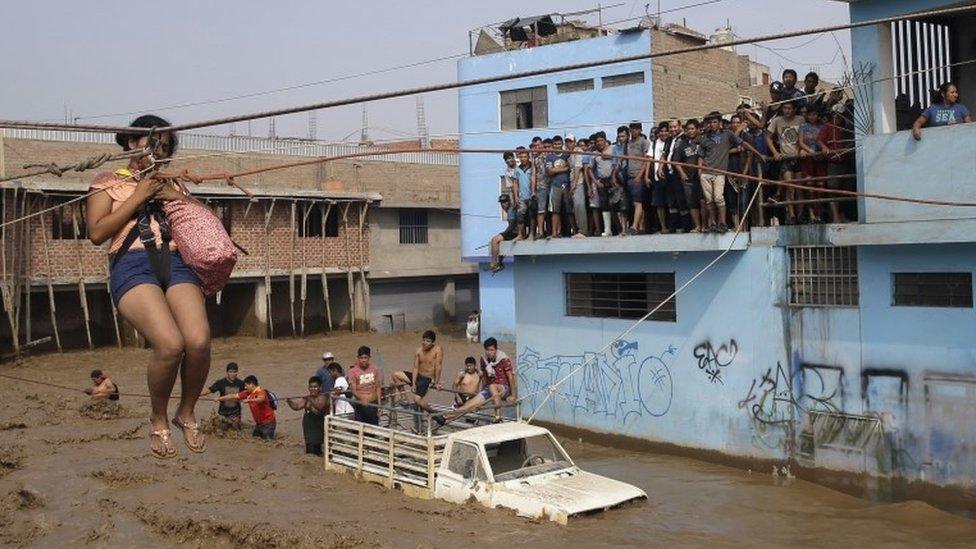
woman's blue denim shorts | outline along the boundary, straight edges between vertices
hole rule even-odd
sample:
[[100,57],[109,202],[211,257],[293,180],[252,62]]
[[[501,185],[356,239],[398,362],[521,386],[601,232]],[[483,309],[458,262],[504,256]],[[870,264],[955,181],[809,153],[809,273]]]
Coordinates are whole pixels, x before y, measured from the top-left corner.
[[185,264],[178,252],[171,252],[170,262],[171,272],[171,280],[165,288],[153,270],[147,252],[143,249],[127,250],[110,272],[111,296],[117,306],[123,295],[132,288],[141,284],[153,284],[165,290],[179,284],[190,283],[202,286],[201,281],[191,268]]

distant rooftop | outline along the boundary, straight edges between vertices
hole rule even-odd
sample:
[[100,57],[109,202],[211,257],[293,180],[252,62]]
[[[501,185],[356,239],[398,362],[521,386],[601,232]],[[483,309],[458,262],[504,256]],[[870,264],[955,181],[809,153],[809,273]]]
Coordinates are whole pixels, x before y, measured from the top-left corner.
[[[336,156],[361,152],[380,151],[388,151],[392,149],[403,149],[409,145],[402,140],[391,144],[376,144],[369,146],[347,143],[338,143],[296,138],[268,138],[241,136],[226,136],[180,133],[180,149],[261,154],[317,157]],[[114,134],[47,130],[1,129],[7,139],[20,139],[115,145]],[[423,151],[361,157],[356,160],[367,161],[408,163],[455,166],[458,164],[457,155],[432,151]]]

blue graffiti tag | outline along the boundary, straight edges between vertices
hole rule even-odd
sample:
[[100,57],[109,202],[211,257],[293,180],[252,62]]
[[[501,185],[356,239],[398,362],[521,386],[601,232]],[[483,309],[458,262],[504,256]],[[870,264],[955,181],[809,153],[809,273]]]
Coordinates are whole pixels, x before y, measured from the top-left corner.
[[[557,399],[569,403],[574,413],[582,412],[612,418],[621,423],[633,418],[645,416],[660,417],[669,411],[673,397],[672,377],[663,357],[675,354],[676,348],[670,346],[659,356],[649,356],[640,361],[638,357],[638,342],[620,340],[611,346],[610,357],[602,353],[585,352],[579,355],[556,355],[544,358],[535,350],[526,347],[518,356],[518,374],[521,391],[537,394],[528,399],[527,405],[531,408],[539,407],[548,387],[587,361],[587,365],[560,386],[555,393]],[[557,402],[550,400],[553,414]]]

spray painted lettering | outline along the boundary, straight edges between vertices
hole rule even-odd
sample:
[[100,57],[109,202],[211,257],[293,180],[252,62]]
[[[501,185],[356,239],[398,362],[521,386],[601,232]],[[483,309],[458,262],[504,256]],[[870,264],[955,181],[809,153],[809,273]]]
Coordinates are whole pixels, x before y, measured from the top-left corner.
[[722,344],[716,348],[712,343],[707,341],[699,344],[693,349],[693,356],[697,359],[699,369],[703,371],[712,383],[724,383],[721,376],[722,369],[727,367],[734,361],[738,351],[738,346],[736,340],[732,339],[726,344]]
[[526,401],[527,408],[533,409],[539,406],[549,386],[588,361],[585,367],[557,388],[554,398],[547,403],[552,417],[556,417],[556,407],[563,403],[569,403],[574,414],[585,413],[612,419],[622,424],[633,419],[646,416],[657,417],[668,414],[673,398],[672,376],[664,359],[677,351],[671,346],[658,356],[648,356],[640,360],[638,353],[638,342],[621,340],[612,345],[610,356],[600,353],[587,352],[577,355],[557,355],[545,357],[529,347],[519,353],[517,369],[521,393],[538,393]]

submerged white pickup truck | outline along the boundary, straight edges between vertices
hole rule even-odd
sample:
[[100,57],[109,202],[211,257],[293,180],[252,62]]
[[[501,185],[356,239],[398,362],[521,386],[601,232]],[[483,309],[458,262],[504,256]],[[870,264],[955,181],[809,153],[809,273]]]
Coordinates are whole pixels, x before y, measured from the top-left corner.
[[371,426],[337,414],[326,418],[325,466],[327,470],[349,472],[363,479],[401,490],[414,497],[441,499],[459,504],[475,501],[489,508],[501,507],[514,510],[518,515],[566,524],[570,517],[609,509],[631,501],[646,498],[646,494],[640,489],[625,483],[583,471],[574,463],[556,439],[547,429],[517,421],[477,426],[467,423],[449,424],[444,434],[428,431],[426,435],[412,434],[392,420],[389,427]]

